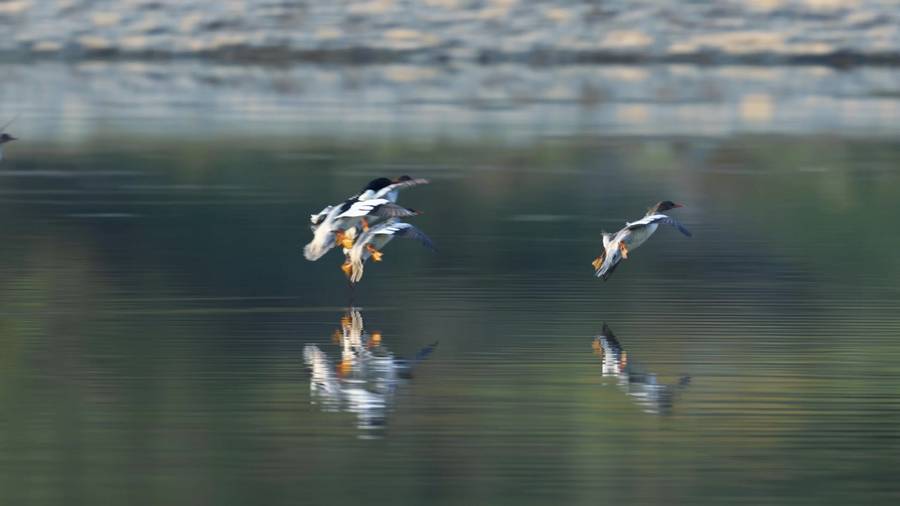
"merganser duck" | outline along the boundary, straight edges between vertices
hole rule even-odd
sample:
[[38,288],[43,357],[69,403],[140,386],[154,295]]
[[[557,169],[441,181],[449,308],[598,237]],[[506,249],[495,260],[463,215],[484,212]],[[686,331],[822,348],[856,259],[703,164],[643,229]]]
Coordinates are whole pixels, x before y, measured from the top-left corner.
[[595,276],[607,280],[621,261],[628,258],[629,253],[640,246],[655,233],[660,223],[672,225],[687,237],[693,236],[682,224],[675,219],[660,212],[676,208],[683,207],[683,205],[668,201],[661,201],[649,209],[643,218],[634,222],[627,222],[625,227],[614,234],[602,233],[604,251],[591,263],[595,270]]
[[429,237],[413,225],[395,220],[390,220],[374,226],[363,232],[347,250],[346,259],[341,268],[352,284],[358,283],[363,276],[364,264],[370,257],[377,262],[382,261],[383,254],[381,250],[395,237],[409,238],[418,240],[427,248],[433,251],[435,250],[433,243]]
[[659,414],[666,414],[671,411],[677,390],[686,387],[690,382],[690,376],[681,376],[677,384],[660,384],[655,373],[644,371],[635,365],[605,322],[601,334],[596,336],[592,344],[593,352],[600,357],[602,364],[602,377],[617,377],[619,388],[636,402],[644,412]]
[[360,226],[363,230],[367,230],[372,221],[382,218],[391,218],[411,216],[420,213],[412,209],[402,207],[395,204],[399,190],[410,187],[429,183],[427,179],[417,179],[404,175],[397,179],[379,178],[370,181],[362,190],[339,205],[331,205],[310,216],[311,228],[315,237],[304,249],[304,256],[311,261],[316,261],[333,247],[339,245],[349,248],[353,240],[349,235],[350,230]]
[[386,198],[392,202],[396,202],[398,196],[399,190],[411,187],[429,183],[429,180],[420,178],[413,178],[407,175],[402,176],[393,180],[384,177],[375,179],[369,182],[357,196],[361,200],[376,198]]
[[3,145],[10,142],[17,140],[17,138],[4,131],[16,118],[14,118],[1,127],[0,128],[0,160],[4,159],[3,158]]
[[365,231],[370,227],[365,218],[373,217],[378,218],[392,218],[413,216],[420,213],[416,210],[400,206],[384,198],[373,199],[358,201],[349,200],[342,204],[332,207],[315,228],[313,240],[304,247],[304,255],[307,260],[314,261],[319,259],[332,248],[339,245],[350,246],[345,235],[345,231],[360,225]]
[[[429,180],[420,178],[412,178],[406,174],[394,180],[384,177],[375,179],[369,182],[361,191],[346,200],[358,201],[382,198],[385,198],[392,202],[396,202],[398,196],[399,190],[410,187],[429,183]],[[324,219],[333,206],[327,206],[318,213],[312,214],[310,216],[311,227],[313,231]]]

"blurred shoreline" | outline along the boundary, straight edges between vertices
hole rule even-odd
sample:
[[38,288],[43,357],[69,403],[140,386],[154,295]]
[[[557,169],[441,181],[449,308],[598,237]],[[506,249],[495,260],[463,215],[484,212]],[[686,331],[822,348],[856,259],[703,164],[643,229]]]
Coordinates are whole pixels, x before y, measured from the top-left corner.
[[266,0],[10,0],[0,3],[0,29],[9,34],[0,41],[0,59],[7,61],[108,59],[139,60],[196,58],[247,63],[406,63],[625,64],[814,65],[845,67],[860,65],[900,66],[900,10],[895,0],[728,0],[716,2],[665,0],[608,0],[604,1],[532,0],[349,0],[340,1]]
[[657,65],[674,64],[706,66],[824,66],[839,69],[870,66],[877,67],[900,67],[900,51],[883,51],[863,52],[851,50],[837,50],[803,54],[782,53],[777,51],[754,51],[731,54],[708,47],[695,52],[664,54],[647,54],[639,52],[596,50],[538,49],[526,52],[506,52],[498,50],[484,49],[461,57],[453,53],[429,48],[404,50],[367,47],[353,47],[329,49],[294,49],[276,46],[270,47],[237,46],[187,52],[156,50],[127,50],[106,45],[99,47],[72,46],[51,51],[18,50],[0,51],[0,63],[76,62],[140,62],[153,63],[190,62],[220,64],[248,64],[264,66],[286,66],[310,64],[323,65],[370,65],[403,64],[423,65],[474,64],[484,65],[511,64],[534,66],[633,65]]
[[492,138],[499,142],[530,142],[539,138],[581,135],[612,136],[616,135],[721,137],[737,134],[770,134],[892,137],[900,131],[900,69],[885,67],[857,67],[849,69],[813,66],[583,65],[538,67],[522,65],[329,65],[251,66],[190,61],[158,62],[81,61],[65,62],[0,63],[6,79],[0,90],[0,118],[20,115],[13,127],[20,136],[45,142],[80,142],[97,132],[174,137],[266,136],[349,139],[399,137],[466,139]]

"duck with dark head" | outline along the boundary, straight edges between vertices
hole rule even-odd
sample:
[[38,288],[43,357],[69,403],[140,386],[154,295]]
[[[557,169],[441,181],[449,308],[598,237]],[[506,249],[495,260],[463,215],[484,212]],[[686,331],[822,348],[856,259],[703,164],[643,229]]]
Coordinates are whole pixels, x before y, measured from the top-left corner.
[[304,255],[307,260],[316,261],[337,245],[346,249],[350,249],[356,236],[368,229],[376,220],[414,216],[420,212],[396,204],[399,190],[428,183],[426,179],[415,179],[408,176],[403,176],[393,180],[385,177],[373,179],[357,193],[348,198],[342,203],[327,206],[317,213],[310,215],[310,227],[313,233],[313,238],[304,248]]
[[649,216],[654,214],[658,214],[672,209],[684,207],[684,204],[677,203],[667,200],[661,201],[649,208],[645,216]]
[[625,227],[614,234],[602,233],[603,249],[601,253],[592,263],[596,276],[606,281],[621,261],[628,258],[629,253],[640,246],[653,235],[661,223],[673,226],[686,236],[691,237],[691,233],[676,219],[662,213],[666,211],[685,206],[681,204],[667,200],[659,202],[650,208],[642,219],[632,222],[627,222]]

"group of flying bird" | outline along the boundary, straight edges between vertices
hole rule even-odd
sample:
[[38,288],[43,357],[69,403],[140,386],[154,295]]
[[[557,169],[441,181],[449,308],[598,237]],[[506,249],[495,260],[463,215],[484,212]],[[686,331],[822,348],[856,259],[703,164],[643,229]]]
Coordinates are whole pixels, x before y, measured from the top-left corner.
[[396,204],[399,191],[406,188],[427,184],[428,180],[403,176],[396,179],[378,178],[371,181],[360,191],[339,204],[327,206],[317,213],[310,215],[310,226],[314,237],[304,248],[304,255],[307,260],[316,261],[334,247],[342,247],[345,259],[341,268],[351,284],[359,283],[363,275],[365,262],[370,258],[376,262],[382,261],[383,255],[382,249],[393,239],[397,237],[416,239],[429,249],[434,250],[434,246],[430,238],[418,228],[399,219],[419,215],[419,211]]
[[[327,206],[317,213],[310,214],[310,226],[314,237],[304,248],[304,255],[307,260],[316,261],[333,248],[340,246],[345,254],[341,268],[352,286],[362,279],[365,264],[370,258],[377,263],[383,260],[383,248],[394,238],[409,238],[417,240],[430,250],[435,250],[432,240],[418,228],[400,219],[422,214],[414,209],[404,207],[396,203],[400,190],[429,183],[428,179],[414,178],[405,175],[395,179],[383,177],[372,180],[360,191],[338,204]],[[677,219],[662,213],[684,206],[666,199],[651,207],[641,219],[627,223],[624,227],[614,234],[602,232],[602,248],[600,254],[591,262],[595,276],[605,281],[611,276],[620,263],[654,234],[660,224],[671,225],[687,237],[692,235]],[[5,132],[11,121],[0,127],[0,161],[3,145],[18,139]]]
[[[383,248],[394,238],[411,238],[419,241],[430,250],[435,251],[433,242],[426,234],[416,227],[399,219],[419,215],[419,211],[396,204],[399,191],[406,188],[427,184],[428,180],[402,176],[396,179],[378,178],[368,183],[364,188],[341,203],[327,206],[319,212],[310,215],[313,238],[304,248],[304,255],[307,260],[316,261],[333,248],[342,247],[345,258],[341,268],[352,286],[362,279],[365,263],[369,259],[379,263],[383,258]],[[602,251],[592,262],[595,276],[605,281],[612,275],[618,265],[655,233],[660,224],[670,225],[689,238],[692,234],[676,219],[663,213],[684,205],[665,200],[651,207],[641,219],[628,223],[616,233],[602,233]]]
[[[393,238],[409,238],[417,240],[430,250],[435,250],[432,240],[418,228],[400,219],[422,214],[414,209],[404,207],[396,203],[400,190],[429,183],[428,179],[414,178],[405,175],[395,179],[383,177],[372,180],[360,191],[338,204],[327,206],[317,213],[310,214],[310,226],[314,237],[304,248],[304,255],[307,260],[316,261],[335,247],[341,247],[345,256],[341,268],[352,286],[362,279],[365,263],[370,259],[376,262],[383,261],[383,249]],[[592,262],[595,276],[605,281],[612,275],[618,265],[655,233],[660,224],[669,224],[688,237],[692,234],[676,219],[663,213],[683,205],[666,200],[651,207],[641,219],[631,222],[614,234],[602,232],[602,251]],[[2,146],[17,139],[5,131],[13,120],[0,127],[0,161],[3,157]]]

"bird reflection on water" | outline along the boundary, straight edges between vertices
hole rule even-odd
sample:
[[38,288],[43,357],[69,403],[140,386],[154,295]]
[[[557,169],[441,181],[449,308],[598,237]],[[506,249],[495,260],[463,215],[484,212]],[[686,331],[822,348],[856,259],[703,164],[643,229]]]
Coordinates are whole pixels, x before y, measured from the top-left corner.
[[312,404],[318,404],[323,411],[343,411],[353,413],[357,416],[357,427],[361,430],[360,437],[380,437],[386,425],[396,388],[412,378],[413,369],[433,352],[438,343],[431,344],[423,348],[410,360],[399,358],[387,349],[380,332],[365,333],[362,315],[358,308],[351,308],[340,320],[341,328],[335,331],[332,338],[341,348],[340,360],[335,365],[317,345],[309,344],[304,347],[304,360],[311,373],[310,386]]
[[595,337],[592,346],[595,354],[599,356],[602,362],[602,377],[615,377],[618,381],[617,385],[622,390],[645,412],[655,414],[667,414],[671,413],[677,392],[686,387],[690,382],[690,376],[683,376],[674,384],[660,384],[655,373],[644,371],[633,363],[609,327],[604,323],[602,334]]

